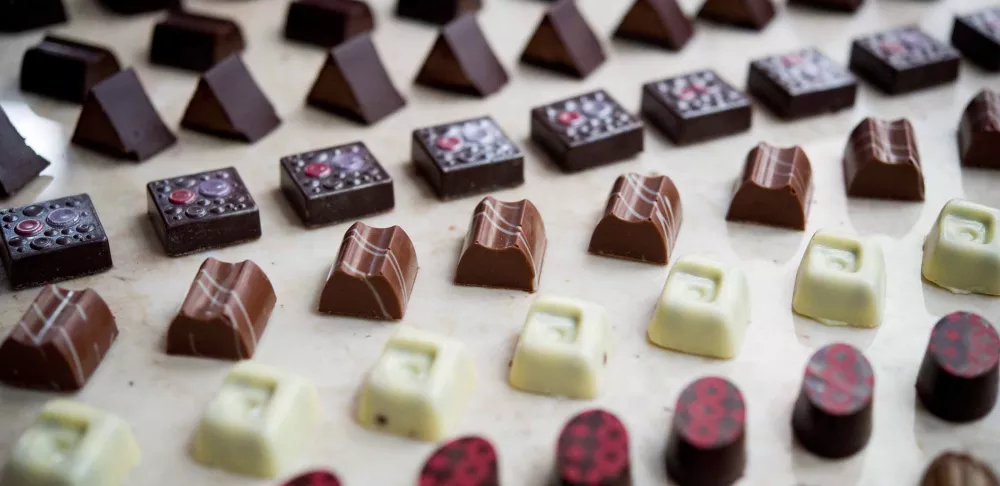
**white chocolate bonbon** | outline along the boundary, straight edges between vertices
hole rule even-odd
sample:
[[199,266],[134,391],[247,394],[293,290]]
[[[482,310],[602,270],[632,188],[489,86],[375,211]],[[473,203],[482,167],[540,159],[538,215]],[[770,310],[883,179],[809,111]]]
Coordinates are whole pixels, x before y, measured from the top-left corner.
[[873,239],[839,231],[822,230],[814,234],[806,250],[797,272],[792,306],[795,312],[828,325],[845,325],[854,327],[875,328],[881,323],[884,305],[885,285],[885,262],[880,246]]
[[930,282],[956,293],[976,293],[1000,296],[1000,241],[996,234],[1000,217],[1000,210],[963,200],[953,199],[945,205],[925,241],[923,251],[922,274]]

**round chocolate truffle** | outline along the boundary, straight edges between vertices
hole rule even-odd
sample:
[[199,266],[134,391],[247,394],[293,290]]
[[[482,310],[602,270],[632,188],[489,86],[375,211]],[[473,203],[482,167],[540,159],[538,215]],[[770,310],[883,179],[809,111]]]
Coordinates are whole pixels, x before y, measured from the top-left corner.
[[497,456],[493,447],[490,442],[483,438],[475,436],[469,436],[453,440],[445,444],[433,453],[426,462],[420,475],[419,486],[498,486],[499,482]]
[[607,411],[594,409],[582,412],[574,417],[565,425],[560,434],[556,451],[557,461],[556,466],[560,486],[590,486],[594,485],[619,486],[631,486],[631,482],[628,432],[621,421],[614,415]]
[[994,326],[976,313],[956,312],[943,317],[934,327],[918,376],[916,386],[918,397],[928,411],[942,419],[955,422],[965,422],[980,419],[991,411],[996,402],[1000,385],[1000,338]]
[[1000,486],[996,475],[988,466],[968,455],[951,452],[945,452],[938,456],[928,467],[924,474],[920,484],[924,486]]
[[732,484],[742,477],[746,463],[745,439],[746,409],[742,394],[736,386],[721,377],[706,377],[693,382],[682,392],[676,404],[666,456],[666,466],[668,474],[679,486],[724,486]]
[[818,455],[830,458],[840,458],[852,455],[864,448],[871,436],[874,387],[874,375],[870,364],[861,351],[849,345],[837,343],[822,348],[812,355],[807,365],[799,396],[794,408],[792,422],[794,434],[805,448]]
[[332,472],[318,470],[307,472],[285,482],[282,486],[340,486],[341,482]]

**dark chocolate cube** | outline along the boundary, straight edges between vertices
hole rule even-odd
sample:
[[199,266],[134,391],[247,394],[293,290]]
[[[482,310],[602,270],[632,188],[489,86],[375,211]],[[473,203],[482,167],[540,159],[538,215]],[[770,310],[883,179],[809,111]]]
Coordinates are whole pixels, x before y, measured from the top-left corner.
[[374,22],[371,10],[365,2],[357,0],[295,0],[289,6],[285,26],[284,35],[288,39],[325,47],[334,47],[353,37],[374,30]]
[[643,123],[625,110],[602,89],[535,108],[531,112],[531,138],[540,144],[564,171],[572,172],[607,164],[634,156],[643,150]]
[[289,156],[280,159],[281,171],[280,177],[282,190],[305,225],[310,227],[337,223],[391,210],[394,206],[393,180],[361,141]]
[[960,51],[971,61],[984,69],[992,71],[1000,71],[1000,8],[990,8],[969,14],[956,17],[951,38],[952,45]]
[[195,14],[181,11],[173,11],[162,21],[157,24],[154,29],[150,54],[151,63],[199,72],[207,70],[226,57],[243,51],[245,46],[241,28],[232,20]]
[[915,26],[908,26],[870,35],[854,40],[851,51],[850,68],[855,72],[883,91],[889,94],[905,93],[952,82],[958,77],[959,63],[959,55],[955,49],[931,37]]
[[15,33],[66,22],[68,18],[62,0],[5,0],[0,2],[0,32]]
[[23,57],[20,76],[20,90],[76,103],[82,103],[93,86],[121,71],[120,66],[114,54],[106,48],[54,36],[46,36],[41,43],[27,50]]
[[755,60],[751,63],[748,80],[748,90],[779,116],[786,119],[791,119],[838,111],[854,105],[857,91],[857,83],[853,75],[814,48],[809,48],[781,55],[767,57]]
[[745,94],[733,87],[711,70],[705,70],[652,82],[643,85],[642,113],[676,144],[687,144],[739,133],[749,130],[752,122],[750,102]]
[[108,238],[89,196],[85,193],[0,211],[0,224],[2,239],[0,254],[12,289],[21,289],[99,273],[109,269],[113,266]]
[[506,135],[491,117],[482,117],[414,130],[412,141],[412,156],[414,163],[441,199],[448,199],[518,186],[523,183],[523,153]]
[[182,4],[182,0],[98,0],[103,6],[109,10],[120,14],[131,15],[138,14],[166,9],[172,9],[181,8]]
[[257,239],[262,235],[258,208],[235,168],[230,167],[151,182],[147,186],[148,214],[168,256],[180,256],[200,251],[232,245]]
[[443,25],[451,22],[464,14],[479,11],[482,6],[482,0],[397,0],[396,14],[401,17],[408,18],[429,23]]

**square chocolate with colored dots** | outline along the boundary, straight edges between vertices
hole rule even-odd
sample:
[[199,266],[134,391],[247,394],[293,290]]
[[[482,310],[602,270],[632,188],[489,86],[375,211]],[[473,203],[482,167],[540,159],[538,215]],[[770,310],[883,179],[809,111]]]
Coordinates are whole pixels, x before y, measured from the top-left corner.
[[850,67],[853,71],[883,91],[889,94],[901,94],[952,82],[957,79],[959,68],[959,55],[957,50],[933,38],[915,26],[907,26],[874,34],[855,39],[852,44]]
[[748,80],[748,90],[776,114],[784,119],[792,119],[838,111],[853,106],[856,100],[857,84],[855,77],[847,70],[813,47],[787,53],[756,59],[751,63]]
[[280,160],[280,176],[282,190],[298,215],[306,226],[311,227],[333,224],[391,210],[394,206],[393,180],[362,141],[288,156]]
[[647,83],[643,87],[642,114],[676,144],[687,144],[744,132],[751,128],[752,112],[749,100],[743,92],[733,87],[712,70],[703,70]]
[[991,71],[1000,71],[1000,7],[993,7],[956,17],[951,36],[951,44],[957,49],[968,59],[982,68]]
[[171,256],[180,256],[258,239],[262,235],[258,207],[235,168],[230,167],[150,182],[147,186],[148,214],[167,254]]

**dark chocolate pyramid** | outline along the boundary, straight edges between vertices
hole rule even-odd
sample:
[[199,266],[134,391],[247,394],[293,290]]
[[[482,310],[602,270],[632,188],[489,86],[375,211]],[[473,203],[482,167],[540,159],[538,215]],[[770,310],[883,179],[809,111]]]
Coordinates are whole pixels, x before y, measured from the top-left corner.
[[20,32],[66,22],[68,18],[62,0],[5,0],[0,2],[0,32],[11,33]]
[[127,69],[93,86],[85,101],[72,140],[76,144],[116,157],[138,161],[146,160],[175,143],[176,138],[163,122],[146,93],[133,69]]
[[543,18],[521,56],[521,62],[582,78],[586,77],[604,62],[605,55],[598,39],[578,9],[574,0],[561,0],[551,7]]
[[336,47],[329,52],[325,63],[309,94],[307,102],[311,105],[364,124],[372,124],[403,107],[406,103],[396,89],[388,75],[374,46],[370,35],[362,34]]
[[466,15],[445,26],[442,30],[418,75],[415,82],[426,86],[483,97],[500,90],[508,81],[507,73],[496,57],[478,24],[475,15]]
[[448,24],[464,14],[478,12],[482,6],[482,0],[397,0],[396,14],[401,17],[442,25]]
[[211,135],[253,143],[273,131],[281,122],[274,109],[238,55],[233,55],[221,61],[203,74],[198,84],[197,89],[187,107],[181,123],[182,127]]
[[684,47],[693,34],[693,28],[691,22],[684,14],[675,0],[636,0],[619,25],[614,35],[619,38],[627,39],[672,50],[679,50]]
[[698,17],[704,19],[719,23],[757,30],[761,30],[768,25],[775,15],[775,9],[771,0],[706,0],[698,13]]
[[36,153],[26,142],[10,121],[3,109],[0,107],[0,199],[9,197],[25,186],[49,165],[48,161]]
[[180,9],[182,6],[182,0],[99,0],[107,9],[120,14],[136,14],[156,11],[166,9]]
[[853,12],[859,9],[863,3],[864,0],[789,0],[789,5],[799,5],[834,11]]

